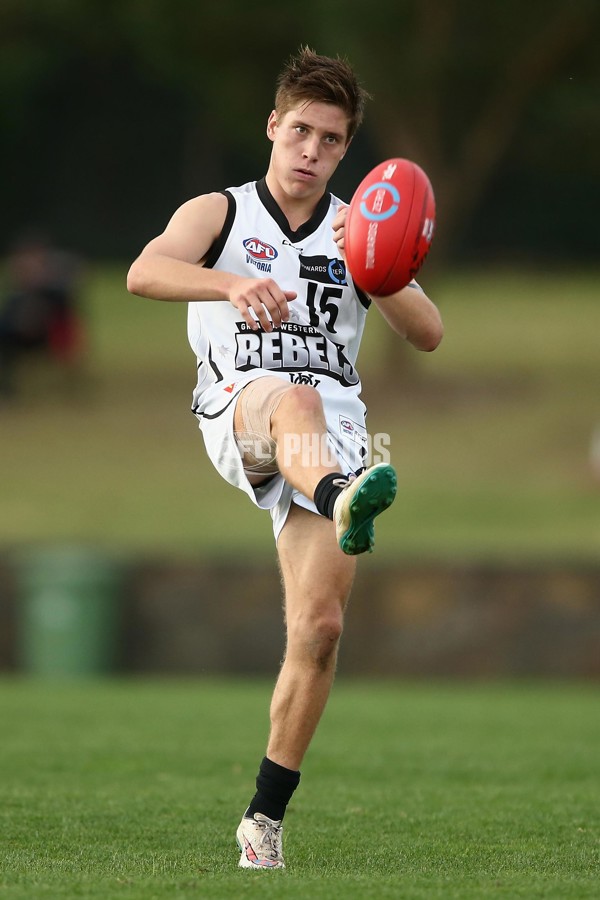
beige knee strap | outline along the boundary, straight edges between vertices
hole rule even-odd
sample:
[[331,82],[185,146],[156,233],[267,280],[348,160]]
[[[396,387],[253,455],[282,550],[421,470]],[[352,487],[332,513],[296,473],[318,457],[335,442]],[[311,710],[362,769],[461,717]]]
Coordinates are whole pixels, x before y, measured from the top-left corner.
[[236,439],[240,448],[246,472],[263,476],[272,475],[278,472],[276,460],[276,445],[271,436],[271,419],[284,395],[292,386],[287,384],[280,379],[272,377],[261,377],[250,383],[241,391],[239,401],[244,431],[236,431]]

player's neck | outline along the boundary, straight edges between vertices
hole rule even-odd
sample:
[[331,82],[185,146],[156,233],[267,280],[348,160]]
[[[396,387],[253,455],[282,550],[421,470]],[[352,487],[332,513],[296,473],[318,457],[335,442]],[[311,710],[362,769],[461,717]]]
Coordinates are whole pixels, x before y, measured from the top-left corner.
[[287,193],[270,169],[265,178],[266,184],[273,198],[288,221],[290,229],[295,232],[306,222],[310,220],[324,192],[317,195],[312,195],[304,197],[295,197]]

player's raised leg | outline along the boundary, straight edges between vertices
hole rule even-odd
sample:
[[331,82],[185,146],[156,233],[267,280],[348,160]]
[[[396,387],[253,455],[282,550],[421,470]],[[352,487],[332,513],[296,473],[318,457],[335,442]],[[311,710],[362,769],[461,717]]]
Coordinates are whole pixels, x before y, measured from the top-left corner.
[[[337,540],[344,553],[353,555],[372,550],[374,543],[374,518],[391,505],[396,493],[396,473],[389,464],[377,464],[355,479],[341,472],[338,460],[327,438],[327,427],[321,397],[311,386],[286,386],[278,379],[267,377],[255,381],[242,391],[236,407],[234,423],[236,433],[258,432],[274,443],[277,466],[289,484],[314,501],[319,513],[335,521]],[[264,397],[271,398],[267,404],[262,401]]]
[[287,521],[279,537],[278,552],[285,594],[285,616],[287,635],[286,653],[273,694],[270,711],[271,727],[266,753],[257,780],[257,791],[240,825],[237,836],[241,852],[240,865],[244,867],[283,867],[282,838],[282,821],[286,807],[300,778],[299,768],[322,715],[334,679],[339,641],[343,626],[343,616],[355,572],[356,561],[341,551],[329,521],[293,504]]
[[397,481],[394,467],[384,463],[373,466],[354,479],[340,478],[340,465],[332,453],[326,438],[327,428],[320,395],[313,387],[303,387],[285,394],[271,421],[271,433],[278,446],[277,460],[279,468],[286,480],[308,497],[313,498],[320,513],[335,521],[337,541],[345,554],[353,555],[372,550],[374,543],[374,518],[389,507],[395,498]]

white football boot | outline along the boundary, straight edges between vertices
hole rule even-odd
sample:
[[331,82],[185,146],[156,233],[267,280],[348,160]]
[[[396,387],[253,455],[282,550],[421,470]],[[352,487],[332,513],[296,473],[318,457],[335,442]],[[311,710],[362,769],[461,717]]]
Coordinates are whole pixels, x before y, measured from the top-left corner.
[[240,851],[239,867],[254,869],[269,868],[285,868],[282,849],[282,835],[283,827],[281,821],[273,820],[260,813],[255,813],[253,818],[243,817],[237,831],[236,838]]

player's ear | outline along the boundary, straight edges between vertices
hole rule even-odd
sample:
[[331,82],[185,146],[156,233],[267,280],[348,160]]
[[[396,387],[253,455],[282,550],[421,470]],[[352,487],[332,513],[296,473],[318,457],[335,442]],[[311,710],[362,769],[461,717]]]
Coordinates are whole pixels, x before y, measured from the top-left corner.
[[267,135],[272,142],[275,137],[275,133],[277,125],[277,119],[276,112],[274,109],[270,114],[268,119],[267,128]]

